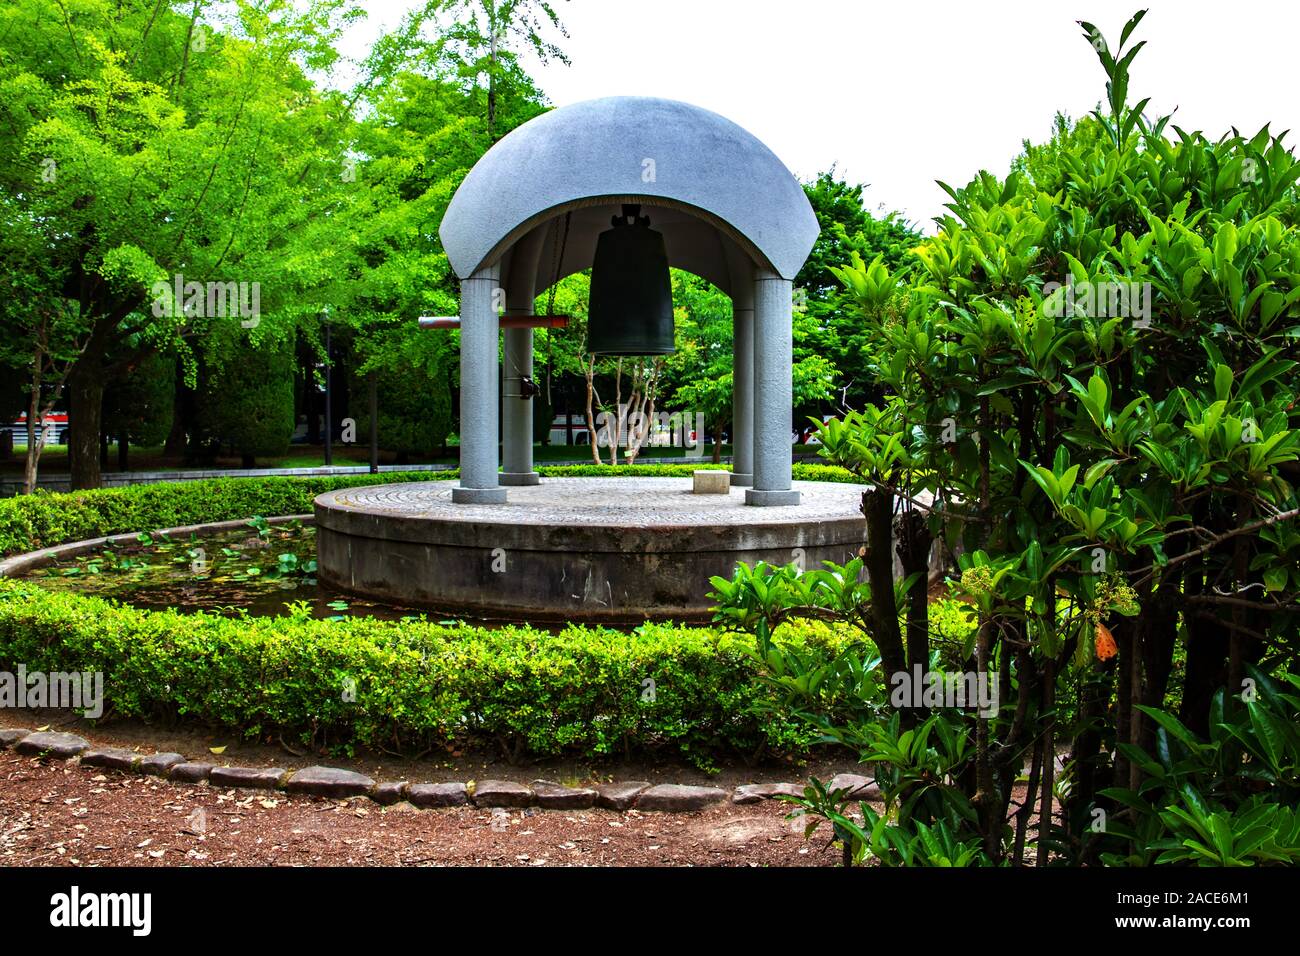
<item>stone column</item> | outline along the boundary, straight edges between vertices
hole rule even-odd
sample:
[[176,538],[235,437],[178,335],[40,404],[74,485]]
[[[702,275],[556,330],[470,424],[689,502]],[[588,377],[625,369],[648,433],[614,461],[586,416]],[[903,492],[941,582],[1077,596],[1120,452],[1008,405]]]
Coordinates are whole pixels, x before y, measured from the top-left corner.
[[739,284],[733,296],[733,405],[732,428],[733,462],[730,482],[733,487],[750,487],[753,483],[754,446],[753,442],[754,402],[753,374],[754,292],[752,281],[746,281]]
[[[535,485],[539,483],[539,474],[534,470],[533,453],[533,403],[539,399],[526,399],[515,397],[522,394],[522,378],[532,378],[533,366],[533,328],[504,329],[504,388],[503,471],[500,477],[501,484],[509,486]],[[514,301],[509,301],[506,315],[533,315],[532,306],[516,307]]]
[[498,485],[498,404],[499,400],[498,351],[499,319],[494,307],[499,280],[499,263],[479,270],[461,282],[460,429],[460,477],[458,486],[452,489],[453,502],[472,504],[506,503],[506,489]]
[[792,282],[768,271],[760,271],[755,275],[754,290],[753,396],[754,473],[753,487],[746,490],[746,504],[757,506],[797,505],[801,495],[792,489]]

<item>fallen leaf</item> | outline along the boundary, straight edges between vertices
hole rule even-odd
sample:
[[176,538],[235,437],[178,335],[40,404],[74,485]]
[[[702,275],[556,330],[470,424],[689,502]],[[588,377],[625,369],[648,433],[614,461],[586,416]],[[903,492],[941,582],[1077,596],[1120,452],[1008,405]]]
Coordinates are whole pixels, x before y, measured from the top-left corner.
[[209,748],[210,753],[216,755],[220,755],[224,753],[226,749],[226,745],[219,747],[213,747]]

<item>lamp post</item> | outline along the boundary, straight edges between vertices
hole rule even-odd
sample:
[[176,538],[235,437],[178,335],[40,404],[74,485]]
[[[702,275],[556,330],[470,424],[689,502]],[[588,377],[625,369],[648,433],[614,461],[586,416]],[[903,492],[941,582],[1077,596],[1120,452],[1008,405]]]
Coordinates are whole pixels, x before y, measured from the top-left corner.
[[325,361],[325,409],[324,462],[326,467],[332,467],[332,354],[330,316],[331,312],[330,306],[326,305],[322,311],[324,327]]

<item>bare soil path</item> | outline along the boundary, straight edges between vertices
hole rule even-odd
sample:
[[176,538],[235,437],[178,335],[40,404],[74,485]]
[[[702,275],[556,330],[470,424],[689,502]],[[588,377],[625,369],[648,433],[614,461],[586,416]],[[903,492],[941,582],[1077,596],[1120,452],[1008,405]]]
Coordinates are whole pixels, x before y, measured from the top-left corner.
[[364,799],[346,801],[290,796],[281,793],[171,784],[158,778],[123,774],[59,761],[48,762],[0,751],[0,866],[48,865],[69,866],[393,866],[834,866],[839,856],[820,835],[806,842],[797,823],[785,819],[790,807],[774,800],[744,807],[726,803],[699,812],[664,814],[597,810],[563,811],[480,809],[417,810],[404,804],[384,809]]

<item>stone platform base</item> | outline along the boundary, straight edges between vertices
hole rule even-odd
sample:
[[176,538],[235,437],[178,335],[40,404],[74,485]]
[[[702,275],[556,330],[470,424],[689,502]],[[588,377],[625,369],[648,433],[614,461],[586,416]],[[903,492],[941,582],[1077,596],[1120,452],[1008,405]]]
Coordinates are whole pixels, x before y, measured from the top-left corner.
[[319,578],[333,587],[382,600],[489,619],[604,621],[622,623],[653,619],[708,620],[710,576],[731,577],[738,562],[796,563],[811,570],[827,559],[841,564],[858,552],[864,537],[860,485],[795,481],[798,506],[746,507],[743,486],[718,495],[692,495],[690,478],[553,478],[534,486],[510,487],[507,504],[456,504],[446,483],[428,482],[344,489],[320,495],[315,501]]

